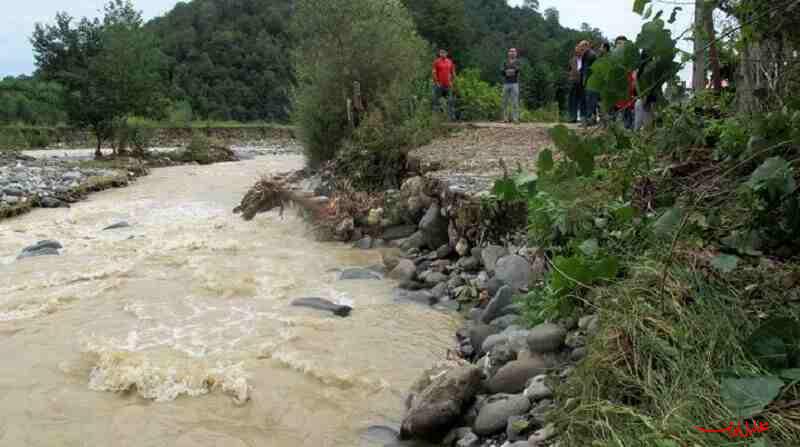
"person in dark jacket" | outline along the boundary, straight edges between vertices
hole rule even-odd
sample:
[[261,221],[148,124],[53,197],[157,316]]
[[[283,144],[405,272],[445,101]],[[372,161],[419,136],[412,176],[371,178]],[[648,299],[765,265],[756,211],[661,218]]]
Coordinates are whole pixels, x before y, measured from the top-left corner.
[[597,53],[591,48],[591,44],[587,41],[583,41],[579,43],[581,84],[584,92],[584,102],[582,111],[583,121],[583,126],[591,126],[596,124],[596,114],[598,103],[598,97],[597,93],[590,91],[587,86],[588,81],[592,74],[591,67],[597,59]]
[[[519,87],[520,67],[520,62],[517,58],[517,51],[514,47],[508,50],[508,58],[500,69],[504,80],[502,110],[504,122],[509,122],[513,119],[514,124],[519,122],[519,97],[520,91]],[[511,118],[509,118],[508,108],[511,108]]]
[[577,122],[579,108],[582,107],[583,91],[581,83],[581,77],[578,65],[580,57],[577,45],[570,60],[568,76],[570,89],[569,91],[568,108],[568,122],[573,124]]

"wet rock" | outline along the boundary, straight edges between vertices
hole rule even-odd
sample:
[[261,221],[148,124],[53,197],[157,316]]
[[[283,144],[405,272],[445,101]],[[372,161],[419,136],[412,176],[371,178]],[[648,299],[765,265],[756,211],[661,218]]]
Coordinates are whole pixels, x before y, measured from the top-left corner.
[[52,197],[44,197],[39,200],[39,205],[44,208],[55,208],[64,207],[67,205],[59,199]]
[[506,428],[509,417],[524,414],[530,409],[531,403],[527,397],[520,395],[516,395],[500,400],[488,403],[481,409],[473,427],[476,434],[483,436],[490,436],[502,432]]
[[345,317],[349,316],[352,310],[351,306],[339,305],[328,300],[314,297],[308,298],[300,298],[292,301],[291,306],[305,307],[332,312],[333,314],[341,317]]
[[449,278],[448,276],[442,273],[438,272],[431,272],[424,276],[425,282],[429,284],[434,284],[445,283]]
[[530,330],[527,340],[531,352],[538,353],[549,353],[558,351],[563,345],[567,334],[566,330],[562,327],[552,323],[545,323],[537,326]]
[[554,424],[550,423],[542,429],[537,431],[530,436],[528,440],[530,447],[535,447],[544,446],[544,443],[552,438],[556,436],[556,429]]
[[425,290],[413,291],[408,291],[400,289],[395,289],[395,300],[400,301],[412,302],[429,306],[435,305],[438,301],[431,292]]
[[417,225],[399,225],[386,228],[383,232],[382,238],[389,241],[407,238],[414,234],[418,230]]
[[382,262],[386,269],[390,271],[396,267],[402,258],[402,251],[397,248],[385,248],[380,250]]
[[440,300],[448,296],[448,291],[447,282],[440,282],[431,290],[431,294],[436,298]]
[[397,441],[399,437],[399,430],[393,427],[382,425],[372,425],[362,432],[360,437],[365,443],[374,444],[381,444],[383,445],[388,443]]
[[52,240],[42,240],[31,246],[24,248],[17,258],[17,260],[32,257],[56,255],[60,254],[58,250],[62,249],[63,247],[59,242]]
[[482,349],[481,349],[486,339],[490,336],[498,333],[499,332],[497,328],[486,324],[476,324],[469,329],[469,338],[472,346],[477,350],[481,350],[483,353]]
[[495,271],[496,265],[499,259],[507,255],[508,255],[508,251],[505,247],[501,247],[496,245],[490,245],[482,249],[481,253],[481,257],[484,266],[487,271],[491,273]]
[[76,171],[71,171],[63,174],[62,177],[63,180],[78,180],[83,176],[80,172]]
[[120,221],[104,228],[103,227],[103,231],[125,228],[131,227],[129,223],[125,221]]
[[395,268],[391,270],[389,274],[389,278],[401,281],[405,281],[413,279],[416,274],[416,267],[412,261],[408,259],[400,259],[397,264]]
[[509,285],[516,290],[520,290],[527,289],[530,281],[531,269],[527,261],[522,257],[515,255],[510,255],[499,259],[495,267],[495,276],[501,281]]
[[427,284],[412,280],[404,280],[399,283],[398,287],[401,289],[413,291],[422,290],[427,290],[431,288],[429,284]]
[[372,248],[373,244],[373,240],[370,236],[366,236],[361,239],[354,244],[355,248],[365,250]]
[[546,383],[547,375],[538,375],[531,379],[523,394],[529,398],[533,402],[553,397],[553,392]]
[[342,271],[339,276],[339,280],[379,280],[383,279],[383,275],[373,270],[365,268],[349,268]]
[[436,257],[440,259],[444,259],[448,257],[449,257],[452,252],[452,249],[449,244],[445,244],[441,246],[436,250]]
[[472,427],[459,427],[451,430],[445,437],[442,441],[442,445],[449,446],[454,446],[457,441],[472,433]]
[[401,243],[400,248],[407,251],[414,249],[418,250],[425,246],[425,236],[421,231],[417,231]]
[[502,281],[495,277],[489,279],[486,285],[486,289],[490,296],[495,296],[502,286],[507,285]]
[[483,353],[491,351],[493,347],[499,344],[507,343],[514,351],[518,353],[523,349],[527,349],[526,337],[530,331],[520,329],[516,326],[513,325],[508,327],[500,333],[487,337],[482,346]]
[[464,257],[460,259],[457,263],[457,267],[464,271],[468,272],[472,272],[476,271],[480,269],[480,263],[477,258],[469,256],[471,257]]
[[419,224],[420,229],[424,236],[424,241],[427,246],[432,249],[436,249],[441,246],[449,243],[448,228],[449,222],[447,218],[443,217],[439,206],[435,204],[430,206],[424,217],[422,219]]
[[481,290],[486,290],[489,279],[488,273],[484,271],[480,271],[475,280],[475,284],[478,289]]
[[508,286],[501,287],[501,288],[488,304],[481,317],[481,322],[488,323],[497,318],[499,311],[513,302],[513,290]]
[[574,349],[580,348],[586,346],[586,340],[585,336],[580,333],[581,332],[569,332],[565,340],[565,343],[569,348]]
[[465,407],[474,397],[480,388],[481,376],[480,369],[472,365],[466,365],[451,370],[438,377],[417,396],[413,400],[412,405],[402,423],[401,434],[401,439],[425,439],[435,441],[440,440],[458,419]]
[[521,322],[521,317],[517,315],[505,315],[501,317],[496,318],[490,322],[490,326],[497,327],[500,331],[504,330],[510,326],[517,324]]
[[490,366],[486,372],[489,377],[493,376],[505,365],[512,361],[516,360],[517,355],[508,343],[501,343],[492,347],[491,351],[488,353],[490,361]]
[[538,375],[545,374],[548,366],[543,359],[537,357],[533,357],[528,359],[517,360],[510,362],[504,366],[492,377],[487,381],[486,386],[492,393],[509,393],[507,394],[521,393],[525,388],[528,380]]
[[580,347],[575,349],[571,352],[569,357],[570,361],[577,362],[581,360],[586,357],[587,353],[587,351],[585,347]]

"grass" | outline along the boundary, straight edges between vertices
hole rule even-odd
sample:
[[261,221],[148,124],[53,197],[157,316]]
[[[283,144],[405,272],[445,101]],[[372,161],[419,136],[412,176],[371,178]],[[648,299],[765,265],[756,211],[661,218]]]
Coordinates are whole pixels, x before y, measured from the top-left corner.
[[[800,310],[786,301],[779,282],[774,279],[787,273],[786,266],[767,267],[759,265],[745,268],[733,278],[720,276],[709,271],[704,255],[686,252],[666,276],[663,265],[645,257],[627,280],[607,288],[597,289],[593,301],[600,309],[601,328],[590,344],[587,358],[560,391],[562,399],[574,398],[576,404],[551,415],[563,427],[562,438],[567,446],[694,446],[751,445],[733,442],[725,436],[700,432],[693,427],[722,428],[738,418],[721,403],[719,382],[721,370],[734,370],[740,373],[759,373],[760,369],[743,349],[742,336],[754,332],[764,314],[800,317]],[[768,410],[761,416],[770,423],[770,431],[760,436],[777,446],[799,445],[800,437],[800,410]],[[800,395],[796,386],[785,391],[785,399],[797,399]],[[663,295],[661,281],[666,278]]]

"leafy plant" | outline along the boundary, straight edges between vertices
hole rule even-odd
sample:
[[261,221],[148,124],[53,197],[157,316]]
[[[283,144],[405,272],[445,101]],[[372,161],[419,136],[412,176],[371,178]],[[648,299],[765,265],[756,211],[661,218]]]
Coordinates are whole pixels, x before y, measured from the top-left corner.
[[499,115],[502,101],[502,92],[498,86],[493,86],[481,79],[480,71],[474,68],[470,68],[460,72],[456,78],[454,87],[458,98],[458,111],[461,119],[469,121],[489,120],[494,119]]

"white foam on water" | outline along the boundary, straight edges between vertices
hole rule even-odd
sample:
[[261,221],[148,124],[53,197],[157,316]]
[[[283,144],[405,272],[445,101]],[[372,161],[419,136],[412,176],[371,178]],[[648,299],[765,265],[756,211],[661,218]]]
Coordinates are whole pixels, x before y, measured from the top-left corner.
[[93,366],[89,376],[88,388],[95,391],[121,392],[136,391],[141,397],[159,402],[172,401],[181,396],[201,396],[219,390],[232,396],[237,403],[247,402],[251,393],[249,378],[241,362],[219,361],[212,363],[202,360],[181,358],[180,356],[168,355],[152,358],[146,354],[128,351],[111,350],[96,344],[88,343],[84,350],[92,360]]

